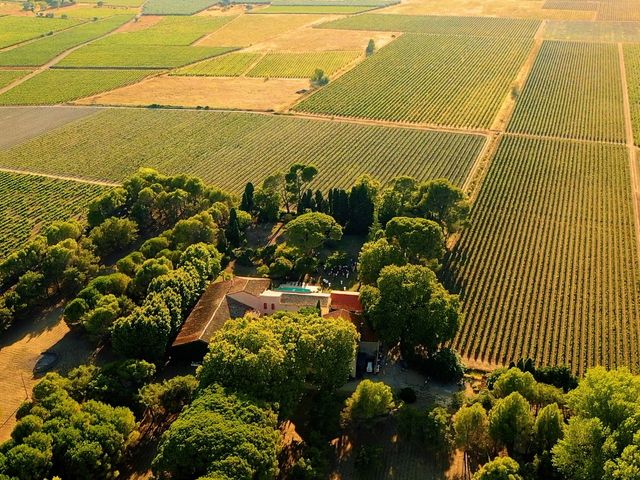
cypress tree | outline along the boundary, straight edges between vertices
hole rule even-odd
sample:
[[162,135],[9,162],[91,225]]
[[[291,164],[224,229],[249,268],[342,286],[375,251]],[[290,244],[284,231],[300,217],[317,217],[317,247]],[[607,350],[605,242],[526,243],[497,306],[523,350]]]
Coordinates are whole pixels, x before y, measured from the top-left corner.
[[240,208],[242,210],[250,213],[254,211],[255,206],[254,199],[254,185],[250,182],[248,182],[245,187],[242,197]]
[[232,208],[230,212],[229,223],[226,233],[226,237],[231,246],[236,247],[240,246],[242,235],[240,230],[239,225],[236,209]]
[[351,189],[349,197],[349,220],[347,224],[347,231],[350,233],[364,235],[368,233],[369,229],[375,220],[375,196],[376,192],[365,182],[358,182]]

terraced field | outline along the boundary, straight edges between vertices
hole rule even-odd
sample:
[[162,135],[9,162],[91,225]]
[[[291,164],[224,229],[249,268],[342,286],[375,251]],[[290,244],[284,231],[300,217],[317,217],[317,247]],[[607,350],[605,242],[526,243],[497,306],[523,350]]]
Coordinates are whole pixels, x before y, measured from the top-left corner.
[[0,18],[0,48],[11,46],[31,39],[50,34],[57,31],[72,27],[82,21],[74,19],[60,19],[54,18],[32,17],[4,16]]
[[117,15],[99,21],[86,23],[52,36],[48,36],[43,38],[12,49],[0,52],[0,66],[38,66],[46,63],[70,48],[99,37],[118,28],[133,17]]
[[627,84],[629,96],[632,122],[634,133],[635,144],[640,146],[640,45],[624,45],[624,58],[627,80]]
[[312,76],[316,69],[322,69],[326,75],[333,75],[336,71],[340,70],[355,61],[363,53],[351,51],[333,51],[329,52],[289,53],[275,53],[267,54],[246,74],[251,77],[307,78]]
[[147,76],[158,72],[151,70],[79,70],[49,69],[31,78],[0,95],[0,105],[39,105],[63,103],[113,89],[122,86],[137,82]]
[[627,153],[623,146],[523,138],[507,136],[497,152],[473,209],[470,228],[464,233],[449,263],[456,276],[452,283],[462,294],[466,319],[455,343],[465,356],[492,363],[503,363],[529,356],[541,364],[566,364],[582,374],[587,367],[598,365],[612,367],[625,365],[637,371],[640,366],[640,295],[638,255]]
[[461,127],[488,128],[509,92],[509,88],[532,47],[531,40],[405,34],[353,69],[297,105],[294,110],[320,114]]
[[0,166],[49,173],[119,181],[143,166],[153,167],[167,173],[184,173],[196,175],[211,183],[238,192],[248,180],[259,182],[266,176],[296,162],[313,162],[321,171],[315,187],[325,189],[335,186],[348,187],[361,173],[369,173],[384,181],[402,174],[422,179],[445,176],[461,186],[485,142],[484,136],[444,133],[402,128],[391,128],[263,115],[198,111],[124,109],[113,109],[78,121],[0,152]]
[[625,133],[621,75],[617,45],[589,43],[544,41],[531,73],[517,102],[513,117],[508,127],[509,132],[600,141],[625,142]]
[[59,180],[30,175],[23,175],[0,172],[0,259],[36,234],[42,227],[56,220],[65,220],[83,213],[91,200],[104,191],[106,187],[70,181]]
[[211,76],[215,77],[222,76],[233,77],[241,75],[249,69],[262,55],[258,53],[233,53],[213,58],[172,71],[169,75],[180,76]]
[[323,24],[323,28],[355,30],[388,31],[448,35],[463,35],[487,37],[533,37],[540,25],[540,21],[536,20],[513,19],[489,17],[437,16],[362,14],[351,17],[347,17]]

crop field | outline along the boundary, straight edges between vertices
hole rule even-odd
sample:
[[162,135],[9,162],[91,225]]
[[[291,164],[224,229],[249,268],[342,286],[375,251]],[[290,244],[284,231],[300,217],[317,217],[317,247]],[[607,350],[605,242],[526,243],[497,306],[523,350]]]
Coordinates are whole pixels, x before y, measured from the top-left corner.
[[157,72],[152,70],[111,70],[49,69],[38,74],[0,95],[0,105],[39,105],[63,103],[67,102],[140,81],[143,78]]
[[512,132],[600,141],[625,142],[625,134],[622,84],[617,45],[608,44],[544,41],[531,73],[517,102],[508,130]]
[[455,274],[455,286],[462,294],[466,319],[455,343],[464,356],[491,363],[503,363],[529,356],[541,365],[569,365],[582,374],[587,367],[598,365],[612,367],[625,365],[635,370],[640,367],[640,330],[637,320],[640,315],[639,267],[627,152],[624,146],[580,142],[521,138],[506,136],[497,152],[473,209],[470,228],[464,232],[449,263]]
[[70,18],[86,19],[103,18],[120,15],[120,16],[125,15],[132,17],[138,14],[138,9],[130,7],[110,6],[100,6],[75,5],[73,6],[54,9],[56,16],[66,15]]
[[172,71],[169,75],[180,76],[214,76],[212,77],[222,76],[233,77],[241,75],[249,69],[262,55],[258,53],[231,53],[223,56],[216,57]]
[[321,114],[462,127],[489,127],[509,92],[509,87],[527,56],[532,44],[531,40],[419,35],[406,34],[401,37],[296,106],[295,110]]
[[542,8],[549,9],[575,10],[590,11],[596,11],[598,8],[598,2],[585,1],[567,0],[546,0]]
[[216,0],[148,0],[144,5],[143,10],[143,14],[148,15],[191,15],[218,3]]
[[39,17],[5,16],[0,18],[0,48],[7,47],[28,40],[49,34],[53,32],[71,27],[81,22],[79,20],[71,19],[43,18]]
[[188,46],[207,34],[217,30],[233,18],[228,16],[210,17],[166,17],[159,22],[141,30],[118,33],[100,40],[97,44],[102,45],[157,45]]
[[400,15],[364,14],[340,19],[323,24],[321,28],[343,29],[352,30],[391,31],[446,35],[464,35],[486,37],[533,37],[541,23],[536,20],[513,19],[485,17],[464,17]]
[[118,15],[93,22],[86,23],[52,36],[48,36],[12,49],[0,52],[0,66],[38,66],[46,63],[70,48],[99,37],[114,30],[132,18],[131,16],[122,16]]
[[624,45],[624,59],[627,79],[627,83],[632,122],[634,133],[635,144],[640,146],[640,45]]
[[0,70],[0,88],[4,87],[8,85],[19,78],[24,76],[30,72],[27,70]]
[[[146,1],[144,0],[103,0],[104,1],[104,5],[109,6],[118,6],[135,7],[139,7]],[[101,0],[84,0],[81,3],[96,4],[101,1]]]
[[621,1],[603,1],[599,3],[597,19],[604,21],[608,20],[611,21],[633,21],[637,22],[640,21],[640,11],[637,2],[631,1]]
[[564,40],[590,42],[640,42],[640,29],[637,24],[626,22],[595,22],[577,21],[573,22],[565,21],[550,21],[546,23],[543,32],[543,38],[553,40]]
[[74,68],[127,68],[162,69],[179,67],[229,52],[232,48],[222,47],[197,47],[157,45],[152,47],[144,48],[138,45],[104,45],[90,44],[72,53],[57,64],[61,67]]
[[91,200],[104,191],[106,187],[70,181],[53,179],[37,176],[0,172],[0,259],[35,235],[42,227],[56,220],[65,220],[78,215],[84,211]]
[[270,6],[259,11],[260,14],[329,14],[348,15],[363,12],[369,10],[375,7],[358,6],[338,5],[270,5]]
[[75,122],[0,152],[0,167],[20,168],[38,172],[119,181],[142,166],[153,167],[167,173],[185,173],[199,176],[206,181],[237,192],[249,181],[260,182],[266,176],[297,162],[313,162],[321,171],[315,187],[327,189],[333,186],[348,187],[360,174],[370,173],[384,182],[398,175],[411,175],[421,180],[437,177],[446,177],[461,186],[485,143],[483,136],[375,126],[251,114],[169,110],[114,109]]
[[272,0],[271,4],[277,6],[344,6],[363,7],[378,8],[393,5],[401,2],[398,0]]
[[330,52],[288,53],[271,53],[264,56],[246,75],[256,77],[308,78],[312,76],[316,69],[322,69],[326,75],[330,75],[350,64],[362,55],[361,52],[337,51]]
[[241,15],[199,42],[199,45],[206,46],[225,46],[244,47],[252,45],[319,20],[323,17],[316,15],[291,15],[287,14],[279,15],[268,15],[252,14],[250,15]]

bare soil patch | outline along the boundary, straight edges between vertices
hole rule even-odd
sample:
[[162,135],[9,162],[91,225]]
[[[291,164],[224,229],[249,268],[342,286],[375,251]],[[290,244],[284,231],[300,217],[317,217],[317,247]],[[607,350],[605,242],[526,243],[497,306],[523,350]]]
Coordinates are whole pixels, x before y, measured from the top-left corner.
[[157,104],[166,106],[205,107],[220,109],[236,109],[260,111],[283,111],[302,96],[295,92],[309,88],[309,80],[301,79],[222,78],[200,77],[157,76],[136,84],[75,102],[87,105],[95,104],[110,105],[131,105],[142,106]]
[[160,16],[147,15],[139,17],[135,22],[128,22],[121,26],[116,32],[120,33],[123,32],[132,32],[144,30],[160,22],[164,17]]
[[78,119],[88,116],[97,112],[97,109],[68,107],[60,106],[62,107],[8,107],[0,108],[0,131],[3,133],[0,136],[0,148],[6,148],[12,146]]

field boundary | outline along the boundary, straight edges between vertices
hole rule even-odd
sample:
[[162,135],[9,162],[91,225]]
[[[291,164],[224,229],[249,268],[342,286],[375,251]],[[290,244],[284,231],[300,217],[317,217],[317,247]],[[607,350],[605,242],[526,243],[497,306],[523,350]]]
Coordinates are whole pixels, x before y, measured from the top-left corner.
[[5,173],[42,177],[57,180],[71,181],[73,182],[94,185],[110,187],[117,187],[122,185],[120,183],[103,180],[93,180],[80,177],[68,176],[49,174],[34,171],[15,169],[0,167],[0,172]]
[[[3,52],[12,50],[28,44],[33,43],[46,38],[53,37],[63,32],[71,30],[82,25],[85,25],[92,22],[91,20],[84,20],[79,23],[65,28],[60,30],[52,31],[51,35],[43,34],[37,37],[22,41],[5,47],[0,49],[0,53]],[[79,19],[75,18],[78,20],[82,20],[84,19]],[[6,14],[2,16],[7,16]]]

